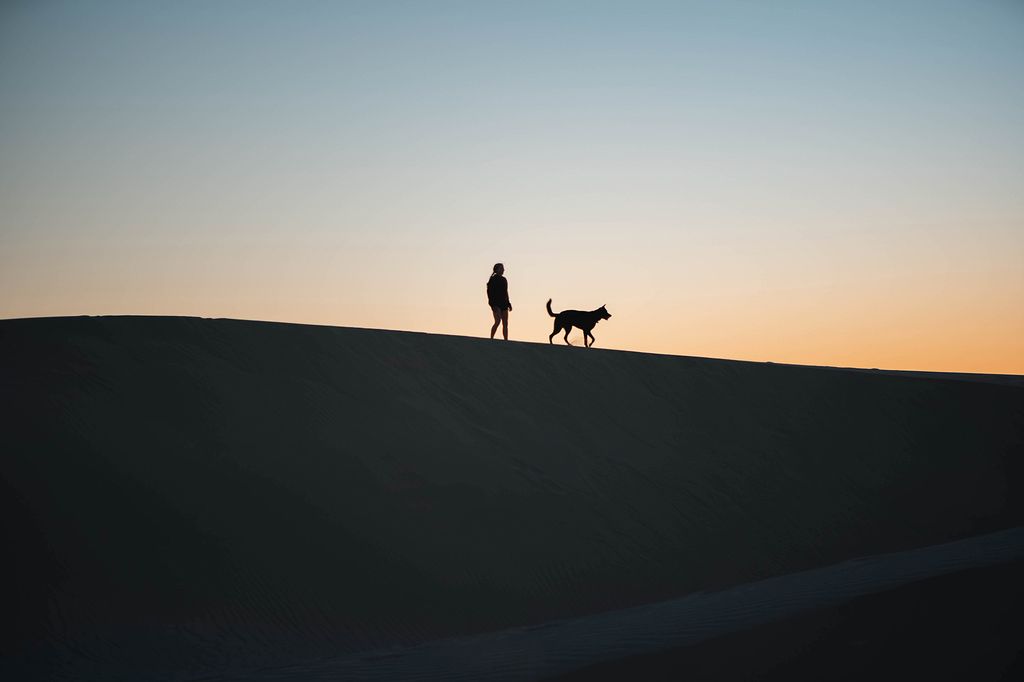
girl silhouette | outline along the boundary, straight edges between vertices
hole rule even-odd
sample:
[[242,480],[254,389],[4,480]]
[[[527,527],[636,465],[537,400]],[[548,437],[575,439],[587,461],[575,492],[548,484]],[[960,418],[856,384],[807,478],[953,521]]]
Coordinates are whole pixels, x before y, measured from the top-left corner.
[[490,332],[490,338],[494,338],[497,328],[501,323],[504,340],[508,340],[508,314],[512,309],[508,294],[508,286],[507,281],[503,275],[504,267],[501,262],[494,265],[492,273],[487,284],[488,303],[493,313],[494,323]]

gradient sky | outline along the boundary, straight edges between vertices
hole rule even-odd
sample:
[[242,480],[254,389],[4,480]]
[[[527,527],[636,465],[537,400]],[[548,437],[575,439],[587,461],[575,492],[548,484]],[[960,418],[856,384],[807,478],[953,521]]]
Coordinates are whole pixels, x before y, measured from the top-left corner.
[[551,325],[543,307],[590,309],[606,303],[614,318],[594,329],[599,347],[780,362],[916,369],[1024,373],[1024,2],[1013,0],[587,2],[256,2],[7,2],[0,11],[0,317],[94,314],[149,314],[247,318],[486,336],[491,320],[483,289],[493,262],[505,262],[512,300],[511,338],[545,342]]

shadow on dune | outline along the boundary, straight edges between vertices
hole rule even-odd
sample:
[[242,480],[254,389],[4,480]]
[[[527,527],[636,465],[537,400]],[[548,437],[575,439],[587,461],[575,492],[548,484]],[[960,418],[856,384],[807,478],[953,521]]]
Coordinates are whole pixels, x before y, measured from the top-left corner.
[[1018,680],[1024,677],[1024,602],[1024,562],[1018,561],[934,577],[880,593],[858,597],[847,603],[819,609],[689,646],[587,667],[565,675],[549,678],[553,682],[590,682],[624,680],[667,682],[681,680],[778,681],[828,679],[836,682],[881,679],[976,680]]
[[565,348],[409,333],[192,318],[117,317],[0,321],[5,456],[2,465],[5,542],[17,558],[11,608],[4,615],[3,666],[73,677],[99,665],[110,679],[186,679],[284,665],[305,657],[334,656],[600,613],[800,571],[856,557],[935,544],[1024,524],[1020,452],[1024,451],[1024,390],[994,383],[595,350],[584,354]]

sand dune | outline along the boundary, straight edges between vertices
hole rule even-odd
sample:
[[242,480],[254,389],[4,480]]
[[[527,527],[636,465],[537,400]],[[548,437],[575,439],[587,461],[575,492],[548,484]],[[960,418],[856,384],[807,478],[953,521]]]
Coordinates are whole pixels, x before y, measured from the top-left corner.
[[[459,638],[440,639],[414,646],[386,649],[309,661],[288,667],[247,673],[241,679],[260,681],[299,679],[304,680],[485,680],[508,682],[537,679],[554,679],[564,674],[585,676],[610,669],[608,679],[637,679],[637,659],[646,660],[672,652],[678,674],[667,679],[685,679],[679,673],[691,664],[687,650],[711,640],[748,632],[768,623],[778,624],[805,612],[828,611],[863,596],[903,591],[905,585],[941,576],[958,575],[974,569],[1010,566],[1024,567],[1024,527],[940,545],[858,559],[831,566],[789,574],[710,593],[701,592],[675,599],[577,618]],[[1018,574],[1002,577],[1003,596],[1019,607],[1024,605]],[[1024,639],[1002,645],[1011,652],[1024,653]],[[862,628],[861,636],[871,636],[873,627]],[[1017,626],[1011,633],[1024,635],[1024,626]],[[910,639],[915,632],[903,632],[897,636]],[[736,649],[725,656],[731,659],[740,653]],[[717,675],[711,679],[736,679]]]
[[636,655],[606,663],[587,666],[551,679],[561,682],[604,681],[631,679],[662,682],[685,680],[756,680],[760,682],[825,679],[854,682],[877,679],[947,681],[1024,679],[1024,624],[1019,617],[1024,607],[1024,562],[1016,561],[944,574],[853,598],[843,603],[811,609],[762,625],[647,655]]
[[[0,321],[0,346],[5,444],[2,466],[5,542],[14,560],[0,672],[28,678],[184,680],[250,676],[256,669],[286,669],[310,661],[421,647],[433,642],[590,617],[830,566],[855,558],[918,549],[1024,525],[1024,391],[1014,378],[941,376],[802,367],[571,348],[411,333],[191,318],[111,317]],[[466,669],[456,656],[449,671]]]

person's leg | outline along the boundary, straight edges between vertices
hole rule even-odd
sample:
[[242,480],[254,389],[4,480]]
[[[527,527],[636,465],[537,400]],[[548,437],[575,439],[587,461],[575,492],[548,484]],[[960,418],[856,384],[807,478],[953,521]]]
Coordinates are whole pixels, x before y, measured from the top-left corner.
[[493,339],[499,325],[501,321],[501,315],[497,307],[492,307],[492,312],[494,319],[494,323],[490,331],[490,338]]
[[501,319],[503,336],[504,340],[508,341],[508,310],[504,308],[501,312]]

